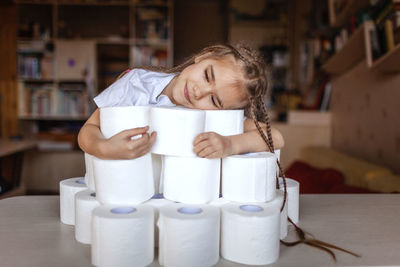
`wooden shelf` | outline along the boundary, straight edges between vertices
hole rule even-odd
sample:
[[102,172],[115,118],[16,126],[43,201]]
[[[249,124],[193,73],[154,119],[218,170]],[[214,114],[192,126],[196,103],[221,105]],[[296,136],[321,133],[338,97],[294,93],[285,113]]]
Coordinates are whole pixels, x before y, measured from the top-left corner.
[[370,45],[370,38],[369,31],[375,27],[373,21],[366,21],[357,29],[341,49],[334,55],[323,65],[323,69],[327,71],[328,73],[336,75],[341,74],[347,71],[356,64],[366,57],[368,66],[372,65],[372,59]]
[[400,44],[396,44],[398,45],[392,50],[388,52],[377,60],[372,64],[371,69],[372,69],[379,72],[388,73],[400,72]]
[[368,6],[370,1],[368,0],[348,0],[346,5],[343,9],[339,14],[335,14],[334,11],[334,0],[329,0],[330,19],[330,23],[332,27],[341,27],[345,25],[348,21],[351,15],[355,14],[359,10]]
[[83,121],[87,120],[89,116],[81,115],[77,116],[63,115],[21,115],[20,114],[19,119],[24,120],[58,120],[63,121],[67,120],[76,121]]

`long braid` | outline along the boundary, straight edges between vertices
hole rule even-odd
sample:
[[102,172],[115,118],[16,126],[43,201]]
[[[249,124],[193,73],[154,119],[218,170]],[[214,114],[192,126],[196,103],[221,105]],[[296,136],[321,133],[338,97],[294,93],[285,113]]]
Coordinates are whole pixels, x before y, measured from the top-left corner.
[[[271,129],[271,122],[263,98],[267,93],[267,88],[270,86],[268,73],[266,71],[266,66],[260,61],[260,57],[256,56],[249,48],[239,46],[237,50],[232,46],[234,56],[244,63],[244,70],[245,76],[248,80],[247,87],[249,95],[249,101],[250,115],[257,129],[268,148],[270,152],[275,153]],[[315,239],[312,235],[308,234],[311,237],[307,237],[306,232],[295,224],[288,215],[288,220],[294,227],[299,240],[292,242],[288,242],[281,240],[281,243],[287,246],[294,246],[302,243],[319,249],[329,253],[336,263],[336,258],[335,253],[330,249],[336,249],[360,258],[359,255],[352,252],[328,243]],[[279,169],[276,178],[276,186],[279,190],[279,176],[282,176],[283,184],[284,199],[280,210],[282,213],[287,201],[287,187],[286,178],[282,166],[277,158],[277,165]],[[261,120],[266,124],[266,134],[258,121],[256,111],[260,111],[261,115]]]

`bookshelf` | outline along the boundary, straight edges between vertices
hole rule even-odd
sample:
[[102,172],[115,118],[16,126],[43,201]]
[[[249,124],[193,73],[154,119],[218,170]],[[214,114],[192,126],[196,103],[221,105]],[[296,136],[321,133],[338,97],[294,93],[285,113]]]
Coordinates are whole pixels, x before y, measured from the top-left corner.
[[323,69],[327,71],[328,73],[337,75],[346,72],[356,64],[362,60],[363,58],[367,58],[368,65],[372,65],[372,57],[370,51],[370,37],[369,32],[374,29],[374,25],[372,21],[366,21],[351,35],[349,39],[339,51],[331,57],[329,59],[323,66]]
[[[62,0],[15,0],[17,11],[17,53],[18,115],[22,129],[32,131],[26,134],[34,138],[51,138],[42,131],[66,131],[66,134],[77,133],[76,123],[83,124],[95,108],[92,98],[113,83],[120,73],[129,68],[149,65],[173,67],[173,0],[76,0],[72,1]],[[68,126],[74,121],[74,127]],[[54,129],[50,126],[53,121]]]
[[[351,35],[341,48],[332,56],[328,60],[322,67],[329,73],[335,75],[339,75],[348,71],[358,63],[365,59],[368,69],[381,73],[395,73],[400,71],[400,67],[398,63],[400,59],[400,3],[398,0],[386,1],[376,1],[376,6],[371,6],[370,1],[362,0],[358,1],[354,0],[343,1],[337,0],[328,0],[329,6],[330,22],[332,27],[340,27],[346,30],[349,24],[354,28],[354,20],[367,18]],[[335,2],[343,5],[340,12],[335,12]],[[361,15],[356,17],[357,13]]]

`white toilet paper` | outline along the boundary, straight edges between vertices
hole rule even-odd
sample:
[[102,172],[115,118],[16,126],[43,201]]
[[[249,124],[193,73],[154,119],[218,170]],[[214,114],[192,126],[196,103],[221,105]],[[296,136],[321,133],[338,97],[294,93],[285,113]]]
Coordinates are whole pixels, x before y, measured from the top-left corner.
[[263,265],[272,263],[278,260],[279,256],[280,232],[280,219],[279,204],[276,202],[271,202],[267,203],[253,203],[249,204],[231,203],[226,204],[221,207],[221,256],[226,259],[238,263],[252,265]]
[[197,157],[188,157],[164,156],[163,168],[162,170],[163,190],[163,194],[165,198],[173,201],[192,204],[198,204],[207,203],[218,198],[219,194],[220,176],[220,159],[209,159]]
[[231,201],[240,202],[264,202],[272,200],[275,196],[276,192],[276,159],[275,155],[269,152],[260,152],[262,153],[257,153],[238,155],[227,157],[222,160],[222,193],[223,197]]
[[91,244],[91,231],[92,213],[93,209],[97,208],[101,204],[96,200],[96,196],[94,191],[87,189],[89,190],[84,190],[76,193],[75,198],[75,239],[79,242],[86,244]]
[[244,119],[244,110],[206,110],[205,132],[215,132],[221,135],[225,136],[241,134],[243,133]]
[[60,218],[62,223],[70,225],[75,225],[75,194],[80,191],[87,189],[84,179],[84,177],[76,177],[60,181],[59,185],[60,191]]
[[[288,217],[296,224],[298,223],[299,219],[299,190],[300,184],[295,180],[288,178],[286,178],[287,191],[288,211]],[[283,179],[284,178],[279,178],[279,186],[280,190],[284,190]]]
[[208,204],[219,208],[225,204],[232,202],[222,197],[221,197],[219,198],[208,203]]
[[155,194],[152,198],[144,203],[145,204],[147,204],[153,207],[154,209],[154,213],[155,229],[154,227],[155,232],[154,234],[155,240],[154,245],[155,243],[155,247],[158,247],[158,241],[159,235],[158,228],[156,225],[157,222],[159,217],[159,211],[161,207],[175,203],[175,202],[165,199],[162,194]]
[[126,106],[124,107],[110,107],[100,108],[100,128],[102,133],[105,138],[109,138],[120,132],[124,130],[140,127],[149,126],[150,106]]
[[154,194],[154,184],[152,168],[152,161],[151,155],[150,153],[138,158],[130,160],[104,160],[96,158],[93,158],[94,173],[96,188],[96,199],[103,204],[110,204],[123,205],[128,204],[133,205],[141,203],[151,198]]
[[84,153],[85,165],[86,172],[85,175],[85,182],[87,186],[90,190],[95,191],[95,187],[93,171],[93,156],[87,153]]
[[119,266],[117,267],[145,266],[151,263],[154,258],[154,212],[151,206],[142,204],[134,206],[126,206],[106,205],[98,207],[93,210],[92,235],[92,244],[91,248],[92,264],[96,266]]
[[178,107],[152,107],[150,114],[150,119],[151,131],[157,131],[157,137],[151,151],[153,153],[166,155],[185,156],[195,156],[193,149],[193,142],[196,136],[204,131],[205,123],[205,111]]
[[153,154],[153,153],[151,154],[152,160],[153,173],[155,189],[155,194],[161,193],[162,192],[161,183],[160,185],[161,178],[162,160],[163,155]]
[[160,265],[168,267],[197,267],[212,266],[218,262],[219,258],[220,217],[218,208],[210,205],[192,205],[176,203],[160,208],[160,217],[158,223],[160,234],[159,261]]
[[[288,202],[286,201],[284,208],[280,213],[280,239],[284,239],[287,235],[288,231],[288,222],[287,218],[288,210]],[[277,204],[281,209],[283,202],[284,199],[284,195],[283,191],[279,190],[276,190],[276,197],[270,202],[277,202]]]

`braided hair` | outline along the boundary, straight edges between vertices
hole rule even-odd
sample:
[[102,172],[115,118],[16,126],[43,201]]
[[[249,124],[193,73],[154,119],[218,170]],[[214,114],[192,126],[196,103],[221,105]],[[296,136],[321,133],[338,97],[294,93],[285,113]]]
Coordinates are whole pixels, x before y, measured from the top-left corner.
[[[195,63],[196,58],[207,59],[205,58],[222,59],[229,55],[233,56],[236,61],[241,68],[244,78],[243,85],[247,92],[248,98],[248,104],[245,110],[246,117],[251,117],[258,131],[268,148],[270,152],[275,153],[271,129],[271,121],[265,103],[271,87],[271,73],[264,59],[259,52],[242,44],[238,44],[234,46],[227,44],[220,44],[207,47],[181,64],[173,68],[161,71],[169,73],[180,72],[187,67]],[[360,256],[352,252],[328,243],[316,239],[299,227],[288,217],[288,221],[294,226],[299,240],[292,242],[288,242],[281,240],[281,243],[287,246],[294,246],[301,243],[323,250],[330,254],[336,262],[336,257],[334,253],[331,249],[336,249],[350,254],[357,257]],[[279,177],[282,177],[284,193],[284,199],[280,210],[283,211],[287,200],[287,188],[286,177],[278,159],[277,164],[279,171],[276,176],[276,188],[279,189]],[[266,131],[261,127],[260,122],[265,123],[266,127]]]

